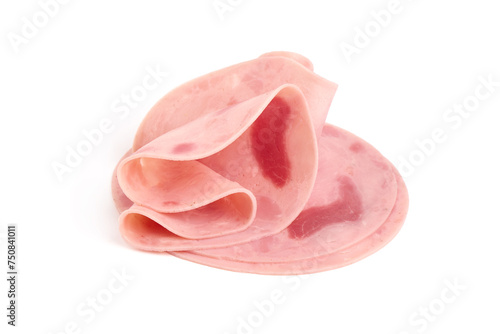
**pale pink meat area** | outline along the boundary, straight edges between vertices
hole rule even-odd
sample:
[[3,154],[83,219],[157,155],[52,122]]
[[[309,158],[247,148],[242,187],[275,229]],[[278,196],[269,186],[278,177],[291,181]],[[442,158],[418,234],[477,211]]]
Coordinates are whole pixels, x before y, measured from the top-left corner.
[[302,55],[280,51],[265,54],[255,59],[213,72],[186,83],[168,93],[152,108],[139,127],[133,147],[118,163],[112,179],[112,192],[116,207],[120,213],[119,226],[123,238],[134,247],[149,251],[168,252],[178,257],[206,265],[229,270],[263,274],[297,274],[317,272],[337,268],[357,261],[381,248],[394,237],[404,221],[408,206],[408,196],[403,180],[390,162],[368,143],[345,130],[324,123],[337,85],[315,74],[312,63]]

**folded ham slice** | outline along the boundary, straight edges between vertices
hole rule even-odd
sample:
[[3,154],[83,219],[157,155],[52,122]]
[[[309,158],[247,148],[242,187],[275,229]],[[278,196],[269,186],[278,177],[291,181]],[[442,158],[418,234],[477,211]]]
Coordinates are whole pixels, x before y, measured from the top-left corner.
[[392,239],[403,223],[408,205],[408,197],[404,183],[392,164],[368,143],[340,128],[325,124],[326,116],[337,85],[313,73],[312,63],[303,56],[288,52],[272,52],[255,59],[214,72],[188,82],[165,95],[150,111],[139,128],[132,148],[117,165],[112,182],[113,197],[120,216],[119,221],[120,231],[125,240],[133,246],[143,250],[167,252],[184,259],[224,269],[265,274],[296,274],[317,272],[347,265],[372,253]]
[[[304,96],[296,86],[284,85],[272,91],[223,109],[202,116],[156,138],[123,160],[117,168],[117,178],[123,192],[135,205],[121,214],[120,223],[122,234],[127,241],[142,249],[166,251],[220,247],[252,240],[281,231],[298,215],[310,196],[317,171],[317,143]],[[264,203],[269,203],[267,210]]]

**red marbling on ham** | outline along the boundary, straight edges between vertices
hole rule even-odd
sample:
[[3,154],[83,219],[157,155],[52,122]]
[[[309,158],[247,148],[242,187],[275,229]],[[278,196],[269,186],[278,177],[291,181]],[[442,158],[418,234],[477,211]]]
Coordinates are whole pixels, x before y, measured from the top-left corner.
[[118,163],[112,182],[113,199],[120,214],[119,227],[123,238],[134,247],[149,251],[168,252],[174,256],[214,267],[237,271],[265,274],[300,274],[317,272],[341,267],[359,260],[381,248],[395,236],[404,221],[408,207],[408,196],[403,180],[390,162],[368,143],[348,132],[325,122],[337,85],[315,74],[311,62],[303,56],[288,52],[272,52],[255,59],[214,72],[185,83],[167,94],[152,108],[138,129],[132,149]]

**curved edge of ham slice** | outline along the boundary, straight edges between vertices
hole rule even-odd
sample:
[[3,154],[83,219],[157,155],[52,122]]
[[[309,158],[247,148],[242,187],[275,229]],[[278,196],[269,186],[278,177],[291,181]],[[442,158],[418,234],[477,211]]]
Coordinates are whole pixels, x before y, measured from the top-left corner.
[[313,71],[314,67],[311,61],[307,58],[300,54],[294,52],[284,51],[272,51],[274,52],[269,52],[261,55],[259,58],[264,57],[284,57],[292,59],[307,68],[308,70]]
[[123,160],[132,154],[132,149],[129,149],[121,158],[118,163],[114,168],[111,180],[111,193],[115,207],[120,215],[124,211],[128,209],[134,204],[123,192],[118,182],[117,171],[118,167]]

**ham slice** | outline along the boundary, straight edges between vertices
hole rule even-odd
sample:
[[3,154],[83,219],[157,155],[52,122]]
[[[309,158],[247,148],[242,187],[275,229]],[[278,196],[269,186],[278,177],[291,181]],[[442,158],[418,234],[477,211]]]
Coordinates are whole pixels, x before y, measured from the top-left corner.
[[232,66],[195,79],[171,91],[154,106],[140,125],[132,148],[117,165],[112,182],[113,197],[120,216],[119,221],[120,231],[125,240],[136,248],[151,251],[167,252],[184,259],[224,269],[265,274],[302,274],[337,268],[354,262],[374,252],[393,238],[403,223],[408,205],[408,197],[404,183],[392,164],[368,143],[340,128],[325,124],[326,116],[337,85],[315,74],[311,62],[303,56],[288,52],[272,52],[253,60]]

